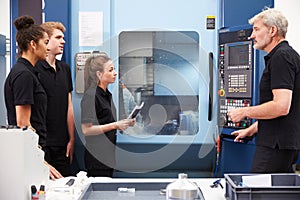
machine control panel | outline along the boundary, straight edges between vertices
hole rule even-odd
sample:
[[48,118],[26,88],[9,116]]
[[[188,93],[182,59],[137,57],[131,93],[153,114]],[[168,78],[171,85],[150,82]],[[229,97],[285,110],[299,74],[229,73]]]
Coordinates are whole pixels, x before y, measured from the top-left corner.
[[251,85],[252,73],[252,51],[251,40],[246,42],[232,43],[228,44],[224,44],[220,45],[219,68],[219,79],[220,83],[219,88],[219,96],[238,97],[244,97],[251,98],[252,89]]
[[228,116],[227,113],[229,110],[244,107],[249,107],[251,104],[251,100],[247,99],[236,99],[222,98],[221,100],[220,98],[220,103],[219,124],[223,126],[224,127],[243,128],[249,127],[251,124],[251,119],[249,118],[245,118],[239,122],[233,123]]
[[223,127],[234,128],[245,128],[250,126],[252,122],[251,119],[247,118],[244,119],[239,122],[235,123],[232,122],[227,115],[227,112],[232,109],[251,106],[252,90],[252,69],[253,65],[252,58],[252,41],[248,40],[244,41],[232,41],[225,43],[219,45],[219,88],[218,92],[219,100],[219,126]]

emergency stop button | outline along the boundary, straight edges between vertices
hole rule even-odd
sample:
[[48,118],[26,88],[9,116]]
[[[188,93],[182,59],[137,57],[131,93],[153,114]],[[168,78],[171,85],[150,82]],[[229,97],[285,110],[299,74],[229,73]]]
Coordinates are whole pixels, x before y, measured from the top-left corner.
[[220,89],[218,92],[218,95],[222,97],[225,96],[225,90],[224,89]]

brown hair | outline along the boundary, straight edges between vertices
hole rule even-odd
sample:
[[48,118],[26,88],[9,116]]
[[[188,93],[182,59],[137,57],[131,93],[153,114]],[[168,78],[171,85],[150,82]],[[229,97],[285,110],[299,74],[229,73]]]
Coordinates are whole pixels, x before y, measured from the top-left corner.
[[32,40],[36,43],[38,43],[40,39],[44,37],[43,33],[46,31],[41,27],[35,24],[34,25],[34,21],[32,17],[27,15],[23,15],[25,16],[21,16],[16,19],[15,18],[14,24],[17,30],[16,39],[18,46],[18,56],[19,56],[24,52],[28,50],[29,45]]
[[49,37],[51,37],[53,33],[53,30],[56,29],[61,30],[59,31],[65,32],[66,29],[64,25],[60,22],[46,22],[40,25],[47,33]]
[[107,54],[103,52],[98,55],[89,57],[86,61],[84,71],[84,91],[85,91],[90,87],[92,86],[93,87],[97,86],[99,80],[96,73],[98,71],[102,73],[104,72],[104,67],[107,62],[111,61],[111,57],[110,59]]

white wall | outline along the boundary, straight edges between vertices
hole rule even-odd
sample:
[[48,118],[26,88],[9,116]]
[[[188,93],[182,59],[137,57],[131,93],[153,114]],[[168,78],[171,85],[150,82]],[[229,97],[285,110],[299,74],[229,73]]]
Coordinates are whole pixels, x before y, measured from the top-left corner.
[[[6,111],[4,101],[4,82],[6,75],[8,71],[9,63],[9,56],[6,56],[6,66],[4,65],[3,67],[3,58],[1,58],[0,73],[0,125],[6,125]],[[0,34],[6,36],[6,38],[9,38],[9,23],[9,0],[0,0],[0,25]]]
[[[5,38],[10,38],[10,0],[0,0],[0,34],[1,34],[7,37]],[[6,72],[8,72],[10,67],[10,57],[8,54],[6,57],[6,64],[7,64],[6,68]],[[0,95],[2,95],[1,93]]]
[[0,27],[0,34],[5,35],[7,37],[9,37],[9,9],[10,11],[9,6],[9,0],[0,0],[0,14],[1,12],[0,22],[1,26]]
[[299,24],[300,14],[299,10],[300,6],[300,1],[298,0],[274,0],[274,7],[277,9],[281,10],[288,20],[289,21],[289,25],[287,34],[286,38],[289,42],[292,47],[300,54],[300,40],[299,36],[300,32],[300,28]]

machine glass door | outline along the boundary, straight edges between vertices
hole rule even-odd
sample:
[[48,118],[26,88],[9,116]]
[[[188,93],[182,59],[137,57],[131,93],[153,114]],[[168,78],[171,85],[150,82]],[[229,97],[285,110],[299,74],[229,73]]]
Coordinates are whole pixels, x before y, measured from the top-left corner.
[[199,82],[201,76],[199,73],[199,36],[197,32],[191,31],[124,31],[119,34],[119,119],[125,119],[135,107],[144,103],[143,107],[136,118],[136,125],[127,129],[124,133],[135,136],[172,135],[184,136],[197,134],[199,130]]

